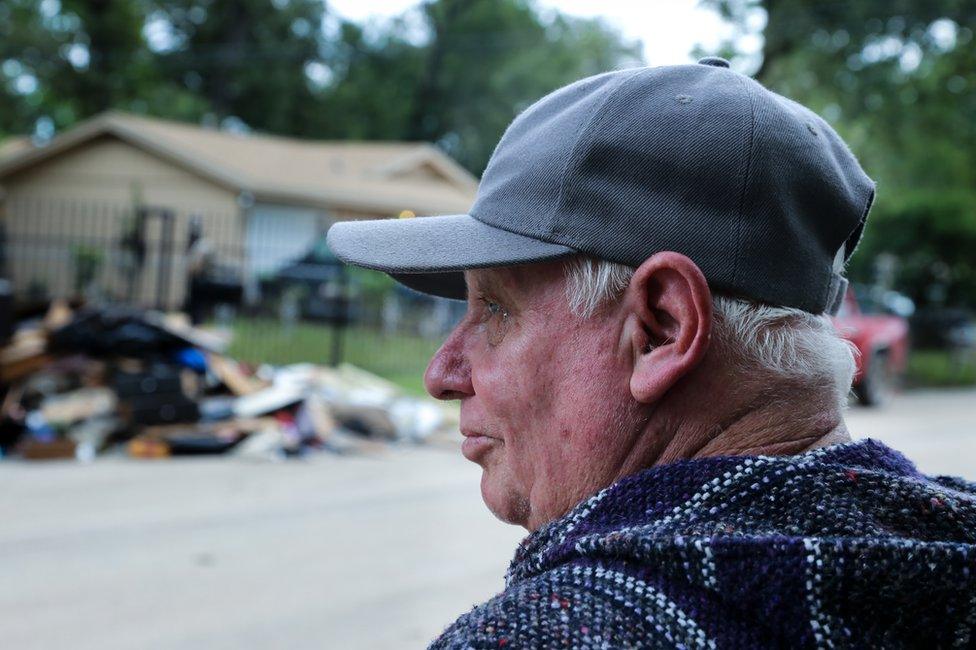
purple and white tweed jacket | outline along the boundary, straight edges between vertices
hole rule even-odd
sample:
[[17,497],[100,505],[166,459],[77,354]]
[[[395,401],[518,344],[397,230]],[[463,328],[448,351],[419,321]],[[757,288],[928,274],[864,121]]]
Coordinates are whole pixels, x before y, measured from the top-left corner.
[[505,591],[460,617],[430,648],[562,648],[976,647],[976,484],[956,478],[923,476],[904,456],[875,441],[865,440],[783,457],[722,457],[687,461],[652,468],[619,481],[523,540],[508,571]]

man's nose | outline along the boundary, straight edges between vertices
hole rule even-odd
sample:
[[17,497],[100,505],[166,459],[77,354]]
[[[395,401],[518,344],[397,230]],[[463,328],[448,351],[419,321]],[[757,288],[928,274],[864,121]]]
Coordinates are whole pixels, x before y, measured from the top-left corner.
[[463,321],[452,333],[431,359],[424,377],[425,388],[430,395],[440,400],[451,400],[460,399],[473,395],[474,391],[471,379],[470,363],[464,351],[465,330]]

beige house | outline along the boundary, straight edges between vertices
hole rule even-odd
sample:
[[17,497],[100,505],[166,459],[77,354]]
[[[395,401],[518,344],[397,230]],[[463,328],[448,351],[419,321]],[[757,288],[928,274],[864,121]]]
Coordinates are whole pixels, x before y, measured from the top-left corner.
[[17,140],[0,146],[0,218],[6,243],[3,265],[18,294],[43,291],[50,296],[68,295],[78,290],[78,269],[85,265],[107,292],[151,305],[161,294],[170,308],[182,302],[185,279],[184,257],[189,219],[198,218],[222,265],[237,268],[248,281],[302,255],[335,220],[459,213],[469,210],[477,185],[476,179],[435,147],[421,143],[324,142],[230,132],[119,113],[107,113],[86,122],[38,147]]

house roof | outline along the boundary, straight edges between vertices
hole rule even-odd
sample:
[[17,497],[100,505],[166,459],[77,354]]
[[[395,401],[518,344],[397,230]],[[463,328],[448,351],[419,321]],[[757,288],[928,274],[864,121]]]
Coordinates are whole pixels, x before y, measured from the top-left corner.
[[109,112],[88,120],[39,147],[12,147],[10,155],[0,156],[0,180],[100,137],[112,136],[236,191],[252,193],[256,200],[339,208],[388,214],[409,210],[422,214],[466,213],[473,200],[478,181],[448,156],[428,143],[315,141],[264,135],[238,134],[199,126],[115,112]]
[[9,137],[0,141],[0,160],[31,149],[33,145],[30,138],[26,136]]

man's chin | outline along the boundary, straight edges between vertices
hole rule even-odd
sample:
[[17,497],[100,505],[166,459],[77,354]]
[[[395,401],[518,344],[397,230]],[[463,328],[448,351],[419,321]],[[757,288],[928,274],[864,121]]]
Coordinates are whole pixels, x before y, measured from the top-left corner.
[[510,489],[506,489],[504,485],[500,485],[494,478],[492,470],[485,468],[483,472],[481,482],[481,492],[484,503],[494,516],[505,523],[526,527],[529,518],[530,508],[528,501]]

